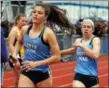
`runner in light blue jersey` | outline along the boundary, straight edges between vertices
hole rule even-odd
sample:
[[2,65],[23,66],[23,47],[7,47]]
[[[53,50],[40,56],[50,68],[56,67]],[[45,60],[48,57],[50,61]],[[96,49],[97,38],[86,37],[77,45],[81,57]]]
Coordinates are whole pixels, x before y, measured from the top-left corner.
[[71,54],[76,52],[76,57],[77,65],[75,69],[75,74],[73,83],[73,87],[84,87],[88,88],[93,87],[99,87],[98,71],[97,62],[98,57],[99,59],[100,53],[100,39],[94,35],[93,36],[94,29],[94,25],[93,21],[89,19],[85,19],[85,21],[84,19],[81,26],[83,27],[81,29],[83,37],[81,38],[77,38],[74,43],[72,47],[73,48],[65,49],[67,50],[62,50],[61,53],[63,55]]
[[52,78],[50,72],[49,74],[50,68],[49,70],[49,65],[57,62],[60,61],[60,51],[57,40],[56,39],[55,33],[53,31],[56,27],[57,24],[60,28],[61,29],[71,29],[73,28],[72,24],[68,21],[68,19],[65,15],[62,9],[61,9],[56,6],[49,4],[45,3],[47,4],[41,3],[37,3],[35,7],[33,8],[32,15],[32,25],[28,27],[28,26],[23,27],[22,30],[22,35],[23,36],[19,37],[19,42],[18,42],[14,52],[13,57],[15,58],[16,54],[19,50],[20,47],[23,43],[24,47],[24,51],[25,51],[23,64],[21,74],[19,80],[18,87],[33,87],[31,88],[40,87],[52,87]]
[[[29,29],[28,29],[26,34],[24,36],[24,40],[23,38],[24,42],[23,40],[24,44],[25,51],[24,60],[25,61],[40,61],[45,59],[51,57],[51,52],[50,47],[45,41],[44,43],[43,36],[44,32],[46,28],[47,27],[43,27],[41,33],[39,34],[40,35],[34,38],[31,38],[29,35],[29,30],[30,32],[31,28],[30,26]],[[36,71],[38,70],[44,72],[49,71],[49,68],[48,63],[47,65],[44,65],[37,67],[34,68],[31,70]]]
[[[87,55],[81,47],[77,47],[76,54],[77,65],[75,71],[77,72],[75,73],[80,73],[85,75],[98,76],[97,64],[97,60],[88,56]],[[93,48],[92,42],[95,37],[92,38],[92,39],[86,47],[90,49],[94,49]],[[85,40],[81,39],[81,43]]]

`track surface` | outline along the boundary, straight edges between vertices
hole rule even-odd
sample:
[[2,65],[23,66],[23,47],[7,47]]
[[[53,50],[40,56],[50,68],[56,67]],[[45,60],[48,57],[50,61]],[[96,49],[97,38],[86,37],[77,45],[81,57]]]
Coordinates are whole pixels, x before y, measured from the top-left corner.
[[[75,61],[71,61],[73,62],[69,62],[59,63],[51,65],[51,69],[53,77],[53,86],[56,87],[70,87],[72,86],[72,82],[74,75],[74,70],[76,63]],[[109,82],[108,77],[109,79],[108,70],[108,56],[104,56],[100,57],[100,58],[98,62],[99,75],[100,83],[100,87],[106,88],[104,87],[109,87],[109,83],[108,85]],[[3,87],[14,87],[13,73],[12,70],[8,70],[10,71],[5,71],[3,85]]]

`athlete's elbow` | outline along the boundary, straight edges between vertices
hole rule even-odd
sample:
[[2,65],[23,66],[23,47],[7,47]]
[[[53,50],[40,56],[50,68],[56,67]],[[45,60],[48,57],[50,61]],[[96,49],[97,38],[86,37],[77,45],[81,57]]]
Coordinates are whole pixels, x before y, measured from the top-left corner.
[[99,57],[99,55],[94,55],[94,57],[93,55],[94,59],[98,59]]
[[57,62],[61,60],[61,55],[56,55],[55,60]]

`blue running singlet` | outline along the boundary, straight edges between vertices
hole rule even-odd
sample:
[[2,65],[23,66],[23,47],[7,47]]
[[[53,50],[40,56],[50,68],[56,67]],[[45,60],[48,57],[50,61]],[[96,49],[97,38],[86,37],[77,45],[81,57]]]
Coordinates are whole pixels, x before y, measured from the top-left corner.
[[[38,61],[43,60],[50,57],[51,55],[51,53],[49,45],[45,42],[44,43],[43,36],[44,32],[46,27],[44,26],[39,36],[34,38],[31,38],[29,35],[29,31],[30,31],[32,26],[30,26],[27,31],[25,35],[24,36],[24,40],[23,38],[25,52],[23,61]],[[49,71],[49,66],[47,65],[42,65],[44,66],[40,66],[32,69],[34,71],[40,71],[44,72]]]
[[[76,73],[80,73],[85,75],[98,76],[97,62],[97,60],[92,58],[88,57],[81,47],[77,47],[76,54],[77,65],[75,71]],[[93,37],[89,44],[86,46],[91,49],[93,48],[92,41],[94,38],[95,37]],[[82,40],[81,41],[82,43]]]

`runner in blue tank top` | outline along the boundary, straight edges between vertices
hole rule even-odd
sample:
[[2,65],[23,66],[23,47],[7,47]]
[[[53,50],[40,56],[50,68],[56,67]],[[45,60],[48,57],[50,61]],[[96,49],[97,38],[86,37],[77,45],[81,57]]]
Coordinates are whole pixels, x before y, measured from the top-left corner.
[[75,52],[76,52],[76,57],[77,65],[75,69],[75,74],[73,83],[73,87],[84,87],[88,88],[93,87],[99,87],[98,71],[97,64],[97,59],[99,58],[100,54],[100,40],[99,38],[94,36],[93,34],[94,30],[94,25],[93,21],[89,19],[85,19],[85,21],[84,19],[82,23],[82,27],[81,29],[83,37],[81,38],[77,38],[74,43],[72,47],[73,48],[65,49],[67,50],[62,50],[61,53],[63,55],[71,54]]
[[32,15],[32,21],[33,23],[30,27],[26,26],[22,28],[22,35],[23,36],[19,37],[19,42],[18,42],[14,52],[13,57],[15,58],[17,52],[18,52],[21,45],[24,44],[24,51],[25,51],[23,64],[21,74],[19,80],[18,87],[52,87],[52,78],[49,71],[50,71],[49,66],[51,64],[58,62],[60,59],[60,51],[57,40],[56,39],[54,32],[51,30],[56,28],[55,24],[59,26],[61,30],[62,29],[72,29],[73,27],[68,20],[64,13],[62,9],[61,9],[56,6],[52,6],[54,5],[41,3],[39,4],[35,4],[37,5],[33,8]]

